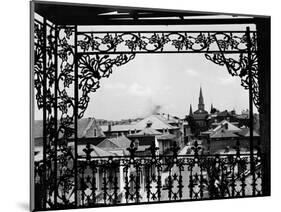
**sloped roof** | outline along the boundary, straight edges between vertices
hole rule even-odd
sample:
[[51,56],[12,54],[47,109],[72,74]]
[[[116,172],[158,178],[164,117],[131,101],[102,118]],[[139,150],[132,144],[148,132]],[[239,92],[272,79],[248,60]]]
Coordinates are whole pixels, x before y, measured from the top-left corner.
[[[97,123],[95,119],[96,118],[90,117],[92,118],[87,118],[79,119],[78,122],[78,138],[82,138],[101,137],[105,137],[105,136],[101,128]],[[34,138],[38,138],[43,137],[43,120],[35,120],[34,123]],[[96,129],[96,137],[94,134],[94,129]],[[58,124],[59,126],[59,121]]]
[[[241,132],[239,132],[236,134],[241,135],[245,137],[250,137],[250,129],[248,128],[243,128],[242,127]],[[260,136],[254,129],[253,131],[253,136],[255,137],[259,137]]]
[[97,146],[104,149],[104,148],[108,149],[112,149],[119,148],[119,146],[113,142],[108,138],[105,139],[98,144]]
[[222,120],[214,130],[213,128],[213,131],[217,131],[218,130],[227,124],[228,128],[227,126],[228,129],[226,130],[231,131],[237,131],[237,132],[241,131],[241,129],[237,127],[232,123],[226,120]]
[[[90,148],[94,150],[91,153],[91,157],[103,157],[114,156],[119,155],[118,152],[113,152],[107,151],[98,147],[94,145],[90,145]],[[34,159],[35,161],[39,161],[43,160],[43,147],[41,146],[39,147],[35,147],[34,149],[34,153],[36,153]],[[86,153],[83,151],[86,147],[86,145],[78,145],[77,148],[77,154],[80,156],[86,156]],[[69,147],[70,145],[73,149],[73,143],[70,143]]]
[[129,147],[131,143],[131,139],[130,141],[127,137],[123,136],[119,136],[121,137],[111,138],[107,138],[97,145],[98,147],[103,148],[125,148],[125,149]]
[[158,130],[167,129],[175,129],[177,128],[169,124],[166,118],[161,115],[151,115],[143,119],[134,125],[134,128],[138,130],[141,130],[145,128],[147,124],[148,121],[152,122],[151,128]]
[[[128,125],[112,125],[111,127],[111,131],[116,132],[122,132],[131,130],[134,131],[134,130],[139,131],[144,129],[145,128],[146,128],[148,122],[150,122],[152,123],[151,128],[158,130],[169,129],[178,129],[178,128],[169,124],[170,123],[175,123],[176,118],[175,120],[171,115],[169,119],[169,120],[163,116],[159,114],[153,114],[141,120],[136,123]],[[104,125],[106,126],[101,126],[101,128],[103,131],[104,132],[108,132],[108,125]]]
[[[82,119],[78,121],[78,137],[83,137],[87,138],[94,137],[105,137],[105,136],[102,130],[98,124],[97,123],[95,119],[95,118],[91,117],[93,118],[88,118]],[[96,129],[96,135],[94,135],[94,129]]]
[[239,137],[236,133],[243,131],[230,122],[226,120],[224,120],[220,122],[217,127],[211,130],[204,132],[204,134],[209,134],[210,136],[210,138],[230,138]]
[[118,146],[122,148],[128,148],[130,146],[131,142],[128,138],[124,136],[119,136],[121,137],[111,138],[110,139],[111,141]]
[[133,134],[136,135],[159,135],[163,134],[158,131],[152,128],[146,128],[142,129],[140,132]]
[[240,137],[233,132],[228,130],[227,130],[223,128],[221,128],[217,130],[210,135],[210,138],[229,138]]
[[[96,146],[92,145],[90,145],[90,147],[93,151],[91,153],[91,157],[102,157],[115,156],[117,155],[108,151],[106,151]],[[78,145],[77,149],[78,151],[78,155],[81,156],[86,156],[86,154],[83,150],[85,149],[85,145]]]
[[[111,131],[118,132],[127,131],[132,130],[132,126],[134,125],[127,125],[123,124],[125,125],[111,125]],[[107,126],[109,125],[102,125],[104,126],[100,126],[103,132],[107,132],[109,127]]]

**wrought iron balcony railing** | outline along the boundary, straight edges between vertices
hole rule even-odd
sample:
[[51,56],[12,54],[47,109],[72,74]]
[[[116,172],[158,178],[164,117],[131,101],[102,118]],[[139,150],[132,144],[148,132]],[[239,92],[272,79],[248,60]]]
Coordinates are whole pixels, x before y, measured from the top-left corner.
[[[262,166],[261,157],[259,152],[254,154],[252,163],[253,170],[251,170],[251,165],[250,154],[237,151],[235,153],[215,155],[205,154],[199,154],[198,148],[195,144],[191,155],[182,155],[178,154],[178,148],[175,146],[173,155],[162,155],[152,154],[148,156],[135,156],[136,149],[130,148],[131,155],[127,156],[91,157],[91,153],[93,150],[89,144],[83,149],[86,154],[82,156],[78,156],[78,166],[77,203],[77,207],[87,207],[126,204],[158,202],[181,201],[207,199],[215,199],[239,197],[254,196],[258,196],[262,195]],[[63,167],[58,167],[58,183],[59,187],[56,188],[49,185],[48,189],[50,193],[54,193],[53,189],[57,189],[57,208],[64,207],[71,201],[73,190],[72,191],[73,174]],[[38,191],[44,186],[41,179],[43,172],[40,172],[40,161],[36,166],[36,186]],[[40,192],[38,192],[37,204],[44,204],[40,198]],[[46,204],[54,202],[51,194]],[[68,207],[73,207],[70,203]]]

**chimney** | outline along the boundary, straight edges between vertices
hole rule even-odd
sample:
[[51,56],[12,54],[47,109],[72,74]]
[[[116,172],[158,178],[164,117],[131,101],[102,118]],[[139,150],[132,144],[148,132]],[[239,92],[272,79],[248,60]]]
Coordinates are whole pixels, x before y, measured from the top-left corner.
[[226,124],[224,126],[227,131],[228,129],[228,123],[224,123]]
[[108,124],[108,132],[111,132],[112,128],[110,121]]
[[152,125],[152,121],[148,120],[146,124],[146,128],[150,128]]

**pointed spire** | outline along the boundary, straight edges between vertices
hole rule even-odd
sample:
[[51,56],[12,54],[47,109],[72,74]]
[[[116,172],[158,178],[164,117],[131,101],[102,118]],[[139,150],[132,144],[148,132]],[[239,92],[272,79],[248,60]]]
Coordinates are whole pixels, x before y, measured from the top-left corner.
[[199,100],[198,109],[199,110],[205,110],[204,107],[204,100],[202,92],[202,87],[200,86]]
[[202,91],[202,87],[200,85],[200,93],[199,98],[203,98]]
[[192,116],[193,114],[192,109],[192,105],[190,104],[189,116]]

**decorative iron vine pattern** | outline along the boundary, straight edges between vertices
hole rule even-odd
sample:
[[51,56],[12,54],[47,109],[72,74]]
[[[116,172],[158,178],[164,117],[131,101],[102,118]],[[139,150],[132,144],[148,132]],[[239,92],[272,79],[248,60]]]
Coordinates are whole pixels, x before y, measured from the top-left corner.
[[[177,52],[196,52],[207,53],[205,55],[207,59],[219,65],[226,65],[231,76],[239,76],[241,79],[241,84],[245,89],[249,89],[248,66],[247,48],[247,37],[245,32],[153,32],[155,33],[147,32],[78,32],[78,51],[85,54],[106,53],[154,53]],[[249,33],[251,44],[251,59],[253,91],[253,102],[259,111],[259,96],[258,75],[257,44],[257,39],[256,32],[251,32]],[[226,53],[233,53],[240,54],[240,56],[237,60],[232,57],[225,58]]]
[[[82,53],[119,53],[124,52],[129,53],[131,52],[136,53],[179,52],[210,52],[219,51],[214,37],[216,37],[224,52],[245,52],[247,49],[247,44],[245,32],[191,32],[185,31],[187,32],[78,32],[78,51]],[[252,46],[256,47],[256,32],[250,32]],[[256,51],[254,47],[252,51]]]
[[[46,163],[40,163],[35,167],[37,182],[36,186],[38,191],[37,208],[69,208],[74,207],[74,190],[76,186],[74,180],[75,175],[74,160],[75,156],[74,147],[74,132],[75,134],[74,121],[75,115],[74,110],[75,106],[74,87],[75,72],[74,37],[73,27],[59,28],[56,33],[55,27],[42,23],[36,22],[34,40],[35,44],[34,83],[36,92],[35,96],[38,109],[42,109],[46,111],[45,127],[46,127],[44,151],[45,159]],[[99,86],[99,80],[103,77],[109,77],[114,66],[121,66],[134,58],[134,54],[127,55],[122,54],[112,59],[106,55],[93,57],[87,56],[81,56],[79,60],[79,90],[82,92],[78,102],[79,113],[78,118],[82,117],[88,105],[90,92],[95,92]],[[57,107],[57,118],[55,118],[55,111]],[[44,190],[44,194],[38,194]],[[55,90],[55,83],[57,83],[57,87]],[[55,141],[57,142],[56,148]]]
[[114,66],[118,67],[123,65],[135,58],[135,54],[122,54],[115,56],[104,55],[100,55],[96,54],[97,55],[79,55],[78,64],[79,90],[81,91],[79,97],[79,104],[78,102],[79,113],[78,118],[82,118],[90,100],[89,94],[96,91],[100,86],[100,80],[103,78],[108,78],[112,74]]
[[249,171],[250,163],[250,158],[249,154],[240,154],[239,151],[235,154],[219,155],[215,156],[202,154],[198,155],[194,154],[194,149],[191,155],[172,155],[141,156],[104,157],[91,157],[91,145],[87,145],[85,149],[86,156],[79,156],[79,166],[80,188],[83,195],[78,206],[105,205],[113,205],[125,203],[129,204],[133,203],[157,201],[157,202],[166,201],[202,199],[212,199],[247,196],[255,196],[262,195],[261,188],[262,179],[261,176],[261,158],[259,154],[255,154],[255,174],[254,178]]
[[40,110],[43,106],[43,60],[44,44],[44,31],[43,24],[39,23],[40,22],[35,22],[34,25],[34,85],[36,92],[36,97],[35,95],[37,105]]
[[56,91],[57,93],[58,125],[58,136],[59,142],[57,152],[57,180],[58,178],[57,187],[58,191],[57,196],[57,205],[54,207],[61,208],[66,208],[73,207],[75,202],[74,198],[75,184],[74,180],[75,174],[74,160],[75,156],[74,143],[74,116],[75,100],[73,92],[74,88],[74,60],[75,56],[74,51],[74,35],[71,28],[57,28],[57,55],[58,59],[57,82],[58,86]]
[[[74,148],[75,144],[75,119],[82,118],[89,104],[91,92],[95,92],[100,86],[100,79],[109,77],[112,73],[114,68],[125,64],[134,59],[136,53],[155,53],[184,52],[207,53],[205,58],[219,65],[226,65],[230,74],[241,78],[241,83],[244,88],[249,89],[247,46],[245,32],[106,32],[79,32],[75,35],[74,27],[61,27],[56,30],[55,26],[35,22],[34,33],[34,82],[36,103],[39,109],[44,109],[44,157],[42,161],[35,161],[35,172],[36,208],[43,209],[59,209],[101,205],[113,205],[125,203],[137,203],[141,202],[223,198],[230,197],[262,195],[261,158],[259,154],[254,154],[254,173],[249,173],[249,155],[240,155],[239,147],[236,154],[222,155],[218,156],[210,155],[205,155],[196,142],[192,149],[193,155],[178,155],[179,147],[175,144],[173,148],[173,155],[158,155],[156,146],[151,146],[151,155],[142,157],[135,155],[137,149],[133,143],[129,147],[130,156],[97,158],[91,157],[92,148],[89,143],[84,150],[86,156],[76,155]],[[258,73],[258,63],[256,53],[256,32],[250,32],[251,48],[251,69],[253,77],[254,102],[258,109],[259,102],[257,77]],[[75,88],[75,70],[78,70],[78,102],[73,92]],[[239,58],[224,56],[233,53],[239,54]],[[78,170],[78,180],[75,184],[76,172]],[[77,117],[74,111],[78,108]],[[76,47],[74,41],[78,38]],[[78,168],[74,165],[77,160]]]
[[[35,203],[39,206],[44,208],[49,206],[44,205],[44,201],[51,207],[50,203],[54,201],[55,181],[56,177],[55,170],[55,154],[56,126],[54,105],[55,101],[54,93],[55,87],[55,79],[54,75],[56,70],[55,65],[55,32],[53,26],[47,25],[37,22],[36,22],[34,27],[35,29],[35,35],[34,37],[35,41],[34,74],[34,82],[36,93],[35,97],[37,101],[37,105],[39,109],[43,108],[45,116],[44,127],[44,152],[43,163],[38,163],[38,167],[35,167],[35,176],[37,177],[41,175],[41,179],[36,183],[37,190],[36,191],[41,198]],[[46,192],[42,195],[40,190],[45,190]]]
[[[246,89],[249,89],[249,76],[248,63],[249,63],[247,54],[243,53],[240,53],[238,59],[234,59],[233,57],[226,57],[226,55],[222,53],[216,53],[212,54],[205,54],[206,59],[207,59],[213,62],[218,65],[224,66],[224,64],[227,68],[230,75],[240,77],[241,81],[241,85]],[[251,53],[251,66],[252,78],[253,98],[253,102],[257,109],[259,110],[259,95],[258,74],[258,59],[256,53]]]

